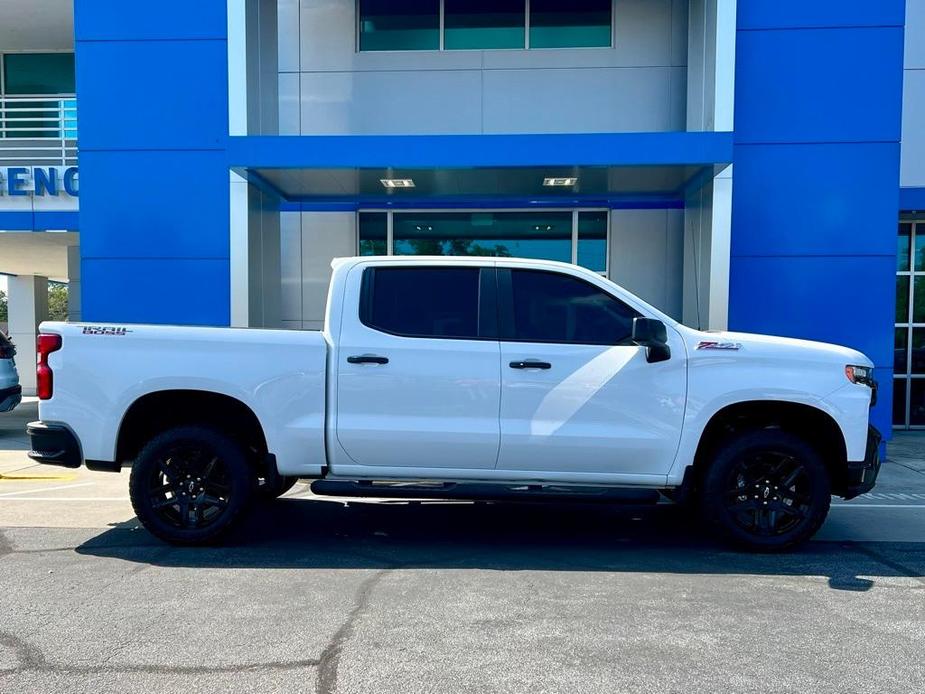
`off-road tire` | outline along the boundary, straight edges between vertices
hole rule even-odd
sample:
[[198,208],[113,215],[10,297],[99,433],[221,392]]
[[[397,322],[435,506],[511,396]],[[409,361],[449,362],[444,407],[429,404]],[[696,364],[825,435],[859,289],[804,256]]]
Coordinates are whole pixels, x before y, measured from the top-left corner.
[[720,536],[743,549],[762,552],[779,552],[798,546],[813,536],[825,521],[831,503],[831,482],[829,473],[817,450],[801,438],[780,429],[763,429],[737,434],[716,449],[702,480],[699,501],[702,517]]

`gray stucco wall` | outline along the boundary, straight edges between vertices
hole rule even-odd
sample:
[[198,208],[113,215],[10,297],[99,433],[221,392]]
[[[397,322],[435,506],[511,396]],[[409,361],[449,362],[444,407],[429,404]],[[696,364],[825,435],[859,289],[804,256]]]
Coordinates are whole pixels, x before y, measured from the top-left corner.
[[330,266],[331,259],[356,255],[356,214],[352,212],[287,212],[280,212],[281,273],[281,301],[282,327],[292,329],[322,329],[328,286],[332,270]]
[[684,210],[638,210],[628,209],[611,211],[611,222],[609,278],[626,289],[673,317],[680,320],[682,316],[682,288],[684,273]]
[[686,130],[687,121],[688,0],[614,0],[614,46],[609,49],[494,50],[407,52],[356,52],[354,0],[279,0],[279,118],[281,134],[368,134],[614,132]]

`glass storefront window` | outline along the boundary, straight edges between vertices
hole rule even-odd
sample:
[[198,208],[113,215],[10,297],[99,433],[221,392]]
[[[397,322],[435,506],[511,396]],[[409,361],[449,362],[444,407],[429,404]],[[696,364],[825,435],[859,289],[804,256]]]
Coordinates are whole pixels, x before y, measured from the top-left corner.
[[71,94],[75,92],[74,53],[8,53],[3,55],[4,79],[4,94],[9,95],[26,95]]
[[438,50],[440,46],[440,28],[439,24],[440,4],[439,0],[360,0],[359,47],[359,51],[420,50]]
[[359,249],[359,255],[364,256],[388,255],[387,241],[387,212],[361,212],[359,216]]
[[558,48],[610,47],[612,43],[612,0],[529,0],[458,0],[359,0],[358,51],[378,51]]
[[571,212],[445,212],[431,213],[395,212],[393,218],[393,254],[398,255],[460,255],[535,258],[571,262]]
[[43,100],[28,97],[73,94],[75,90],[74,53],[7,53],[0,56],[3,75],[3,96],[28,98],[8,101],[2,125],[2,136],[10,138],[64,138],[77,139],[76,101],[72,98]]
[[909,383],[909,422],[910,426],[917,426],[925,425],[925,379],[912,379]]
[[925,323],[925,275],[914,277],[913,304],[913,323]]
[[593,47],[611,47],[611,0],[572,0],[565,2],[558,0],[530,0],[530,48]]
[[925,221],[901,221],[898,228],[897,242],[896,309],[894,331],[894,396],[893,427],[925,428],[925,326],[925,278]]
[[444,49],[494,49],[525,48],[525,5],[523,0],[444,0]]
[[[925,374],[925,328],[913,328],[912,332],[910,373],[915,374]],[[903,370],[905,370],[907,364],[903,364]]]
[[916,224],[917,231],[914,238],[913,251],[913,269],[916,271],[925,271],[925,224]]
[[895,328],[894,337],[894,372],[898,373],[902,373],[906,371],[907,367],[908,338],[908,327]]
[[607,243],[608,211],[583,211],[578,213],[577,264],[600,273],[606,272],[607,266]]
[[908,318],[909,280],[909,276],[897,276],[896,295],[896,310],[895,323],[908,323]]
[[[577,212],[577,229],[573,230],[573,212],[569,210],[475,211],[426,211],[360,212],[358,219],[359,255],[388,255],[388,218],[392,215],[392,255],[457,255],[534,258],[570,262],[576,257],[578,264],[600,273],[606,272],[608,248],[608,210],[581,210]],[[577,236],[577,247],[573,249],[573,240]]]
[[[896,268],[898,272],[907,271],[910,269],[910,243],[911,229],[912,225],[907,223],[901,223],[899,227],[897,238],[897,266]],[[919,248],[917,248],[917,257]]]

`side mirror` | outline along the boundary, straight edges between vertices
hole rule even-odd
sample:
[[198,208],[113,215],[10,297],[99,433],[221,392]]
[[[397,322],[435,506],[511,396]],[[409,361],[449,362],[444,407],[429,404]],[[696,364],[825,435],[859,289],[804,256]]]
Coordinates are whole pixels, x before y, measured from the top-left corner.
[[646,317],[636,317],[633,322],[632,335],[632,340],[635,344],[646,347],[646,356],[647,362],[652,363],[663,361],[670,359],[671,353],[667,338],[667,328],[660,320]]

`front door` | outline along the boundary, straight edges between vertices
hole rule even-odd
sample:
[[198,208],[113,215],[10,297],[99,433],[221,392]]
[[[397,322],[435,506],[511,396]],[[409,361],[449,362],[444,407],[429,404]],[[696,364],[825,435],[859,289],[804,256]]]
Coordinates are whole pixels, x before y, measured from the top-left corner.
[[594,282],[564,272],[498,268],[502,374],[501,419],[501,447],[498,470],[636,475],[664,475],[670,470],[680,439],[686,393],[685,352],[679,336],[669,328],[672,357],[665,362],[647,363],[645,349],[630,343],[633,318],[641,314]]
[[462,469],[494,469],[499,448],[500,348],[495,334],[497,321],[494,270],[471,265],[402,266],[391,263],[370,267],[358,266],[354,271],[363,277],[351,277],[345,305],[360,305],[359,315],[344,313],[338,348],[336,433],[337,443],[352,463],[371,466]]

